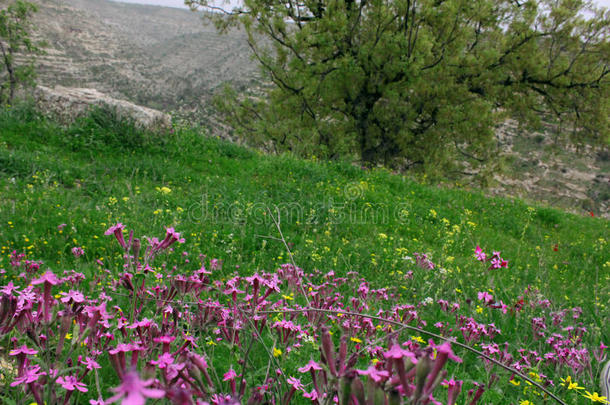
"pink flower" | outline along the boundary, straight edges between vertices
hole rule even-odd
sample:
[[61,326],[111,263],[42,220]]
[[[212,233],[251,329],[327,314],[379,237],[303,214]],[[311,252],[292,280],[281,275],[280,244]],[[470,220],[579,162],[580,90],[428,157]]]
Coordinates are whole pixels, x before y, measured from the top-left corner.
[[386,370],[381,370],[383,371],[378,370],[372,365],[371,364],[367,370],[356,370],[359,375],[366,375],[370,378],[376,383],[378,383],[383,380],[389,377],[389,372]]
[[81,363],[86,366],[87,369],[90,370],[96,369],[100,369],[101,367],[95,360],[90,357],[86,357],[84,361],[81,360]]
[[123,405],[144,405],[147,397],[157,399],[165,396],[165,391],[160,389],[148,388],[155,381],[151,379],[145,381],[141,380],[137,372],[135,371],[130,371],[124,375],[120,386],[112,389],[117,394],[104,402],[107,404],[113,403],[123,399],[121,403]]
[[7,285],[0,288],[0,293],[1,293],[8,296],[12,296],[13,294],[13,292],[17,292],[18,291],[18,287],[15,286],[12,281],[9,281]]
[[166,368],[174,362],[174,360],[173,356],[169,353],[164,353],[159,356],[158,360],[153,360],[149,363],[156,365],[161,369]]
[[61,281],[54,273],[49,270],[48,270],[40,277],[36,279],[32,280],[31,284],[33,285],[44,284],[56,285],[61,283]]
[[486,305],[493,302],[493,296],[487,292],[485,291],[483,292],[479,292],[477,296],[479,301],[484,301]]
[[121,223],[120,222],[110,227],[105,233],[106,236],[114,234],[118,242],[121,246],[122,248],[126,250],[127,249],[127,245],[124,239],[123,233],[123,229],[126,227]]
[[478,261],[484,262],[486,259],[487,258],[486,255],[478,245],[477,245],[475,250],[475,254]]
[[13,356],[22,355],[34,355],[38,353],[38,351],[34,349],[29,348],[25,345],[23,345],[19,347],[10,351],[9,355]]
[[183,243],[185,242],[185,239],[180,237],[180,233],[176,232],[173,227],[168,227],[170,228],[166,228],[166,235],[163,241],[162,240],[160,244],[157,249],[158,250],[162,250],[167,248],[172,245],[176,241],[182,244]]
[[319,364],[312,360],[310,360],[305,366],[298,369],[299,372],[304,373],[315,370],[322,370],[322,368]]
[[230,381],[234,380],[237,376],[236,372],[231,368],[228,372],[223,375],[223,381]]
[[40,366],[36,365],[24,370],[23,375],[15,379],[15,380],[9,385],[13,387],[24,384],[29,384],[37,381],[39,377],[46,375],[46,372],[40,372]]
[[56,382],[60,385],[65,389],[69,391],[73,391],[76,389],[82,392],[87,392],[88,390],[84,383],[78,381],[76,377],[71,375],[65,377],[61,376],[57,378]]
[[64,296],[64,297],[59,300],[64,303],[68,303],[71,299],[74,303],[80,303],[84,302],[84,295],[78,291],[74,290],[70,290],[69,293],[61,292],[60,294]]
[[409,358],[413,364],[417,364],[418,361],[414,353],[410,351],[401,348],[399,344],[394,344],[390,350],[384,353],[384,358],[389,359],[396,359]]
[[299,379],[292,377],[288,377],[287,380],[288,384],[296,390],[303,390],[304,388],[304,386]]
[[78,258],[84,255],[84,249],[81,247],[73,247],[71,250],[72,254],[77,258]]

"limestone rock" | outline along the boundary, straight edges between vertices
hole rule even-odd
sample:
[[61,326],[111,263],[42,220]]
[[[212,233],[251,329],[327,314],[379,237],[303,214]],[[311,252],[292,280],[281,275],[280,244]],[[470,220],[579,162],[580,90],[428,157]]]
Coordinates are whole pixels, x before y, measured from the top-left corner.
[[115,110],[120,118],[131,119],[140,127],[151,130],[164,129],[169,129],[171,125],[171,118],[168,114],[149,108],[140,106],[130,102],[113,98],[94,89],[88,88],[74,88],[59,86],[52,88],[41,86],[37,86],[34,92],[34,97],[38,106],[42,111],[58,118],[63,122],[68,123],[73,121],[78,117],[85,115],[92,106],[107,106]]

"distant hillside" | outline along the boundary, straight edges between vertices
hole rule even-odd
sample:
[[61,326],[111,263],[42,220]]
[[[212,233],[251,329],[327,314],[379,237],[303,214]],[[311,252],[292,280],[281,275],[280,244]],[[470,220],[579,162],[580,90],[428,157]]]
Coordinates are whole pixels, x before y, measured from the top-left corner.
[[206,105],[212,93],[225,81],[230,81],[239,86],[248,86],[256,76],[258,66],[249,58],[250,52],[243,33],[238,31],[223,35],[218,34],[213,26],[202,22],[201,15],[188,10],[112,2],[105,0],[35,0],[41,7],[35,18],[39,37],[47,41],[46,54],[38,59],[39,83],[50,86],[57,84],[78,87],[91,87],[119,98],[126,98],[137,103],[162,110],[172,110],[184,105],[189,106]]

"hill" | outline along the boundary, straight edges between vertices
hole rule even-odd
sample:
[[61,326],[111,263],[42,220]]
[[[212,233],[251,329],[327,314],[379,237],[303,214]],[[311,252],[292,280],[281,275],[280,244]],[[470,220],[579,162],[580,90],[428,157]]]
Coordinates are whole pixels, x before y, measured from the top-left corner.
[[150,107],[167,111],[185,107],[205,107],[214,91],[224,82],[231,82],[238,86],[248,86],[256,77],[257,67],[249,58],[249,49],[242,33],[233,31],[226,35],[219,35],[213,26],[203,24],[200,14],[181,9],[121,3],[104,0],[46,0],[38,2],[40,10],[35,16],[35,24],[38,28],[37,38],[47,41],[46,55],[40,57],[37,63],[40,84],[51,86],[58,84],[71,87],[88,87],[96,89],[117,98],[123,98]]
[[[361,370],[384,359],[388,336],[393,336],[422,357],[428,335],[372,320],[368,324],[343,315],[319,317],[284,313],[282,308],[314,305],[329,312],[346,310],[387,317],[473,345],[509,367],[516,367],[572,404],[589,403],[580,392],[566,388],[568,375],[591,392],[598,390],[599,346],[609,340],[610,266],[606,239],[610,232],[608,220],[570,214],[508,198],[488,198],[479,193],[427,186],[382,169],[364,170],[348,163],[304,161],[287,155],[270,156],[204,135],[191,129],[155,134],[141,132],[101,110],[65,129],[25,109],[0,110],[0,266],[5,294],[17,285],[53,280],[53,275],[38,276],[48,269],[70,285],[53,285],[53,309],[80,291],[90,304],[75,321],[85,327],[90,312],[101,311],[100,300],[110,300],[104,308],[104,332],[95,346],[72,344],[70,351],[44,351],[46,358],[89,357],[103,365],[99,382],[92,372],[80,380],[89,386],[89,393],[74,392],[76,404],[95,397],[95,380],[104,399],[119,382],[111,355],[119,350],[139,352],[141,368],[153,374],[161,358],[161,343],[152,341],[155,323],[178,349],[167,362],[186,362],[179,353],[198,353],[209,362],[209,373],[230,380],[232,367],[243,369],[249,394],[265,380],[270,365],[308,385],[294,393],[294,401],[302,404],[313,389],[303,365],[320,357],[321,324],[331,329],[336,339],[343,334]],[[469,389],[481,387],[481,403],[516,403],[538,399],[538,388],[523,390],[524,380],[454,346],[463,363],[448,364],[449,377],[465,382],[460,403],[464,403]],[[271,287],[260,303],[273,310],[259,340],[248,328],[253,317],[233,318],[252,297],[247,282],[255,272]],[[148,266],[136,266],[114,240],[121,221],[142,243],[141,256]],[[165,226],[175,245],[149,260],[154,235],[162,235]],[[223,313],[208,321],[198,319],[197,298]],[[156,394],[170,396],[170,380],[159,375]],[[275,330],[288,321],[304,333],[298,336]],[[204,289],[188,287],[196,274],[206,275]],[[4,399],[22,395],[22,389],[4,387]],[[156,296],[175,291],[170,308]],[[231,386],[215,378],[217,392],[231,392]],[[27,333],[9,334],[1,343],[8,347],[8,336],[26,339]],[[5,384],[16,377],[4,366]],[[44,337],[57,346],[57,336],[49,331]],[[58,382],[45,391],[46,395],[62,389]],[[82,339],[76,326],[68,338]],[[440,387],[434,395],[443,399],[447,392]],[[52,330],[46,322],[31,323]]]

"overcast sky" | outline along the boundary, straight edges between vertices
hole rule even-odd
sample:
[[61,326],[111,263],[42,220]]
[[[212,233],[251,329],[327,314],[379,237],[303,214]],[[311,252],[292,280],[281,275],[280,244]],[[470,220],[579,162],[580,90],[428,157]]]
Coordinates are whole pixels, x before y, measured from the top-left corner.
[[[172,7],[185,8],[183,0],[114,0],[119,1],[130,3],[147,4],[165,6]],[[595,0],[593,1],[599,5],[604,6],[610,8],[610,0]],[[226,3],[230,3],[233,5],[237,4],[239,0],[230,0]],[[223,4],[223,0],[217,0],[217,4]]]

